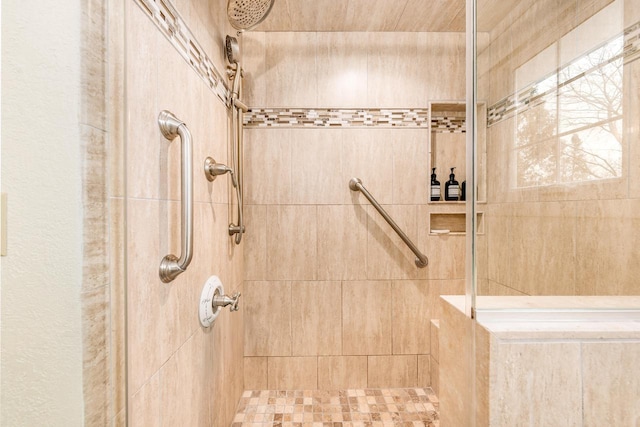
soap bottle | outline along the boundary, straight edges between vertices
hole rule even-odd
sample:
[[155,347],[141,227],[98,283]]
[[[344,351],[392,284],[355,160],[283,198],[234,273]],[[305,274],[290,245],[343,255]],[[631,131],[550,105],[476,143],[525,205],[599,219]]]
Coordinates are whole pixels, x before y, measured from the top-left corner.
[[461,185],[460,198],[461,201],[465,201],[466,199],[466,181],[467,180],[463,181]]
[[441,197],[441,190],[440,183],[436,178],[436,174],[435,172],[436,168],[432,168],[431,180],[430,193],[430,200],[433,201],[439,201]]
[[454,168],[451,168],[451,173],[449,176],[449,181],[446,182],[445,187],[445,201],[457,201],[459,198],[460,189],[458,181],[455,180]]

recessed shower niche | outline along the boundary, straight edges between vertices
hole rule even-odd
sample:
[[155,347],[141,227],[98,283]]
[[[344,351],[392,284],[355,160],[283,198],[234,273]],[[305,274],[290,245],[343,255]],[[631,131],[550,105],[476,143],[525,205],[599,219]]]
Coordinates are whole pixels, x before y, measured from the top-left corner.
[[[429,233],[434,234],[464,234],[466,225],[465,205],[467,197],[466,184],[467,178],[466,127],[466,105],[464,101],[434,101],[429,104],[429,114],[430,124],[428,166],[431,177],[429,188],[428,202],[430,206],[429,223]],[[485,103],[478,103],[477,108],[477,148],[478,164],[476,188],[476,196],[479,203],[486,203],[486,107]],[[479,230],[482,230],[483,212],[478,212],[478,218]]]

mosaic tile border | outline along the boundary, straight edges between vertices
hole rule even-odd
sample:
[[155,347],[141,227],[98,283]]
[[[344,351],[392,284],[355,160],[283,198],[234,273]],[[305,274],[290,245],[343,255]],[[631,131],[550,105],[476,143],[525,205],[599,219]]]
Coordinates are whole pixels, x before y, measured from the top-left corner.
[[406,426],[439,427],[439,400],[431,388],[408,388],[406,389],[354,389],[330,391],[322,390],[267,390],[245,391],[240,400],[237,411],[231,427],[269,427],[273,426],[312,427],[330,426],[335,427],[392,426]]
[[456,116],[435,116],[431,115],[431,128],[432,132],[439,133],[466,133],[466,121],[464,117]]
[[336,109],[328,108],[322,109],[300,108],[253,108],[244,114],[244,125],[249,128],[264,127],[422,127],[427,128],[429,124],[428,117],[428,109]]
[[217,69],[210,58],[206,53],[172,3],[167,0],[134,0],[138,5],[172,44],[183,58],[187,61],[194,70],[205,82],[218,98],[226,104],[229,93],[226,83],[226,79]]
[[245,113],[243,121],[245,128],[290,128],[301,127],[308,128],[319,127],[323,128],[340,127],[381,127],[404,128],[429,128],[438,133],[465,133],[466,126],[464,118],[453,116],[433,116],[429,119],[429,112],[428,108],[420,109],[331,109],[287,108],[254,108]]
[[[534,82],[517,92],[502,99],[488,109],[487,114],[487,125],[491,126],[538,105],[544,101],[545,97],[554,94],[564,86],[587,74],[596,69],[616,60],[623,59],[624,64],[630,63],[640,58],[640,21],[623,30],[625,31],[619,35],[624,36],[623,48],[621,53],[594,67],[577,75],[567,79],[553,88],[541,93],[536,91],[537,86],[544,81],[546,77]],[[566,65],[555,71],[557,73],[566,68]],[[600,46],[585,54],[586,55],[600,48]]]

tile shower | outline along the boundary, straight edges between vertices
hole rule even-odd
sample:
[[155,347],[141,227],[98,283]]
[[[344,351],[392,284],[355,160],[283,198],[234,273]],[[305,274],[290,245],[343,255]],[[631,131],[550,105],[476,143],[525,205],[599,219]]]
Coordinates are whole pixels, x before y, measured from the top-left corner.
[[[157,108],[167,108],[187,120],[194,136],[194,160],[211,154],[224,163],[227,159],[226,116],[214,72],[199,73],[202,69],[224,70],[223,57],[201,58],[217,41],[200,25],[188,25],[198,14],[195,3],[179,10],[190,31],[165,38],[158,29],[171,28],[171,13],[149,14],[149,10],[166,10],[166,2],[127,2],[126,46],[136,46],[135,54],[127,56],[127,96],[130,113],[127,155],[129,253],[148,262],[129,264],[129,396],[131,425],[149,425],[184,418],[195,426],[214,418],[216,425],[229,425],[241,389],[316,390],[353,390],[428,387],[432,384],[431,319],[438,317],[438,295],[462,292],[464,237],[434,238],[424,231],[428,178],[425,166],[416,160],[428,156],[428,100],[464,98],[464,35],[453,33],[243,33],[244,101],[254,107],[246,120],[273,107],[326,111],[338,109],[340,127],[327,118],[327,127],[302,128],[291,122],[265,128],[259,122],[247,123],[245,134],[245,210],[247,231],[242,246],[234,247],[223,234],[224,224],[233,199],[219,180],[208,186],[195,179],[195,224],[208,239],[196,239],[194,265],[148,305],[145,283],[154,282],[155,270],[148,267],[157,252],[178,237],[172,234],[168,243],[153,232],[178,219],[178,188],[169,179],[159,186],[151,185],[147,170],[158,169],[172,175],[178,173],[177,148],[159,138],[153,126]],[[229,288],[243,291],[239,314],[224,313],[210,332],[197,328],[189,306],[207,275],[216,273]],[[359,175],[398,222],[436,262],[431,269],[417,272],[411,255],[399,249],[397,238],[364,201],[350,194],[348,180]],[[178,70],[199,104],[182,103],[175,75]],[[214,399],[206,403],[200,400],[165,402],[170,395],[182,396],[190,388]],[[163,155],[160,159],[144,158],[149,149],[134,141],[151,139]],[[332,83],[344,72],[353,74],[354,85],[345,90]],[[175,51],[182,37],[198,40],[184,56]],[[409,78],[389,89],[397,66],[404,67]],[[191,61],[195,47],[202,66]],[[211,28],[226,28],[222,22],[210,22]],[[214,370],[205,369],[206,360],[214,360]],[[213,264],[202,263],[202,255]]]
[[[454,113],[464,110],[464,1],[452,0],[441,10],[426,0],[277,0],[268,22],[240,35],[230,25],[224,0],[83,0],[72,6],[2,3],[2,192],[8,192],[8,253],[2,257],[0,423],[14,425],[208,426],[251,425],[472,425],[512,426],[528,419],[531,425],[636,425],[640,419],[639,322],[539,322],[556,308],[604,319],[633,313],[638,306],[640,179],[639,130],[640,2],[633,0],[478,0],[478,95],[489,117],[478,117],[487,144],[478,140],[480,229],[475,242],[465,235],[464,204],[428,204],[429,166],[456,141],[464,141],[467,123]],[[205,156],[233,165],[224,36],[236,34],[241,41],[245,101],[252,108],[245,117],[245,208],[247,233],[239,247],[229,239],[228,228],[237,208],[230,173],[208,182],[201,167]],[[160,259],[181,246],[180,144],[160,135],[157,113],[167,108],[184,120],[194,139],[194,257],[189,269],[168,285],[157,278]],[[201,287],[213,273],[220,277],[230,295],[241,291],[240,312],[223,311],[213,328],[201,328],[196,314]],[[346,183],[357,175],[430,259],[429,268],[416,270],[411,254],[360,193],[351,192]],[[565,118],[585,103],[579,87],[608,74],[614,95],[589,124]],[[466,317],[463,296],[440,299],[441,294],[462,294],[477,272],[477,319]],[[524,303],[536,312],[536,323],[495,321],[508,309]],[[446,166],[457,166],[459,182],[465,182],[463,149],[443,164],[437,163],[439,180],[446,181]],[[501,313],[487,326],[481,304],[489,301]],[[24,314],[37,312],[52,323],[25,322]],[[22,168],[41,159],[52,168]]]
[[[247,226],[251,228],[245,249],[245,389],[328,389],[431,386],[430,319],[438,317],[438,298],[441,293],[463,293],[464,263],[464,236],[435,237],[426,233],[429,141],[430,128],[426,125],[428,100],[464,99],[464,35],[451,33],[271,33],[251,32],[243,35],[244,63],[248,73],[245,84],[247,102],[253,107],[245,119]],[[351,177],[359,177],[400,226],[433,261],[427,270],[415,269],[413,255],[363,197],[352,194],[347,185]],[[341,88],[339,82],[348,75],[355,84]],[[396,68],[401,67],[408,78],[395,79]],[[442,46],[450,47],[443,60]]]
[[[228,425],[232,423],[327,422],[327,412],[331,422],[406,422],[438,425],[437,400],[431,391],[438,383],[437,342],[431,320],[440,318],[440,294],[464,294],[465,235],[433,235],[428,232],[429,125],[447,133],[461,133],[465,124],[442,118],[428,124],[429,102],[465,100],[464,33],[298,32],[246,32],[240,36],[244,72],[244,101],[252,108],[245,118],[245,211],[247,232],[239,248],[226,237],[227,216],[235,206],[228,182],[196,180],[196,224],[201,233],[196,249],[197,263],[179,282],[148,295],[148,284],[157,281],[153,268],[155,258],[179,239],[169,224],[178,221],[178,185],[169,178],[178,174],[177,148],[158,137],[154,119],[160,109],[170,108],[190,122],[196,140],[194,163],[208,155],[227,163],[228,116],[219,82],[225,68],[220,35],[232,33],[219,2],[209,8],[202,2],[179,2],[180,24],[172,23],[173,10],[162,0],[125,3],[127,47],[126,84],[127,125],[125,210],[127,215],[128,249],[129,419],[131,425]],[[218,274],[229,289],[243,292],[240,313],[224,313],[211,331],[199,328],[192,305],[209,274]],[[350,177],[359,177],[431,261],[429,269],[416,270],[412,255],[364,198],[348,190]],[[421,407],[388,408],[388,398],[409,399]],[[495,169],[489,177],[488,197],[499,197]],[[495,206],[487,207],[489,231],[499,220]],[[156,184],[148,170],[161,171],[161,185]],[[183,90],[195,101],[187,103]],[[502,272],[489,266],[489,274]],[[161,155],[148,157],[149,149]],[[238,414],[235,405],[243,395]],[[156,234],[164,229],[170,237]],[[489,132],[499,133],[500,124]],[[441,209],[456,212],[456,206]]]

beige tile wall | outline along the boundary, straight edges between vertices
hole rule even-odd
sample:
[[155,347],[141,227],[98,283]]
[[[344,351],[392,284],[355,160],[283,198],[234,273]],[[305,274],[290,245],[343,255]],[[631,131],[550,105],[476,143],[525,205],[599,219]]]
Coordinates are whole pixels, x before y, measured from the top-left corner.
[[[463,292],[464,269],[464,236],[437,237],[428,234],[429,131],[425,129],[353,128],[309,129],[289,128],[245,129],[246,234],[245,388],[283,387],[302,388],[405,387],[430,384],[430,319],[439,314],[438,296],[443,292]],[[256,33],[243,34],[246,100],[252,107],[327,107],[332,108],[427,107],[429,101],[464,99],[464,35],[449,33]],[[413,254],[361,194],[349,191],[348,181],[357,176],[430,260],[430,266],[421,271],[415,267]]]
[[[440,336],[441,375],[448,379],[440,385],[440,406],[442,423],[448,425],[470,425],[473,416],[477,426],[495,426],[533,425],[593,426],[602,425],[604,416],[608,425],[631,426],[637,424],[640,406],[637,358],[640,350],[637,328],[630,322],[600,322],[596,321],[570,322],[523,322],[481,321],[472,323],[460,309],[460,299],[457,308],[445,303]],[[535,298],[528,297],[523,300],[511,299],[511,306],[536,306]],[[470,351],[470,341],[459,339],[472,328],[475,341],[475,356]],[[474,391],[468,386],[471,372],[470,361],[474,364],[476,386]],[[500,306],[500,301],[484,299],[493,306]],[[475,393],[475,405],[470,405],[471,393]]]
[[[197,314],[201,290],[208,277],[215,274],[220,277],[228,294],[243,290],[243,246],[235,246],[228,235],[227,229],[232,211],[230,204],[230,181],[226,175],[211,183],[207,181],[201,167],[206,156],[212,156],[219,162],[228,163],[228,116],[224,105],[177,52],[132,0],[125,3],[126,23],[126,89],[125,93],[126,191],[122,212],[126,212],[127,245],[126,249],[129,418],[131,426],[179,425],[202,426],[229,426],[243,388],[243,326],[246,307],[251,303],[250,297],[241,299],[240,311],[232,313],[225,309],[211,329],[200,327]],[[194,255],[188,270],[167,285],[158,278],[159,262],[167,253],[180,254],[180,140],[168,141],[160,133],[156,118],[162,109],[170,110],[186,123],[193,137],[194,215]],[[176,6],[219,70],[224,70],[223,37],[229,30],[223,0],[213,2],[180,0]],[[247,361],[248,371],[256,371]]]
[[465,73],[464,53],[465,41],[463,33],[389,33],[385,32],[325,33],[309,33],[301,32],[279,33],[249,32],[242,35],[244,52],[243,56],[244,66],[248,71],[244,86],[247,99],[251,107],[361,107],[396,107],[400,108],[425,107],[428,100],[463,100],[465,95],[464,77]]
[[[513,150],[516,120],[512,118],[499,122],[488,129],[487,162],[488,205],[485,212],[486,241],[479,245],[479,274],[482,294],[513,295],[639,295],[640,287],[632,278],[640,274],[640,268],[634,248],[640,218],[635,204],[640,194],[640,154],[635,145],[640,127],[638,99],[640,60],[625,64],[623,72],[623,156],[622,177],[617,180],[524,189],[513,188],[514,160]],[[626,27],[639,20],[638,8],[633,1],[594,0],[587,2],[561,2],[549,1],[522,2],[491,32],[489,46],[480,54],[481,98],[489,101],[489,105],[516,91],[515,70],[607,5],[621,8],[611,9],[612,23],[624,20]],[[530,80],[535,80],[556,67],[559,56],[554,53],[543,65],[547,68],[531,67]]]
[[593,342],[581,344],[583,381],[584,426],[595,426],[602,422],[601,415],[607,413],[609,423],[613,425],[632,425],[640,420],[639,382],[631,379],[638,378],[638,367],[636,362],[640,356],[640,343],[636,341],[630,342],[615,341],[611,342]]

